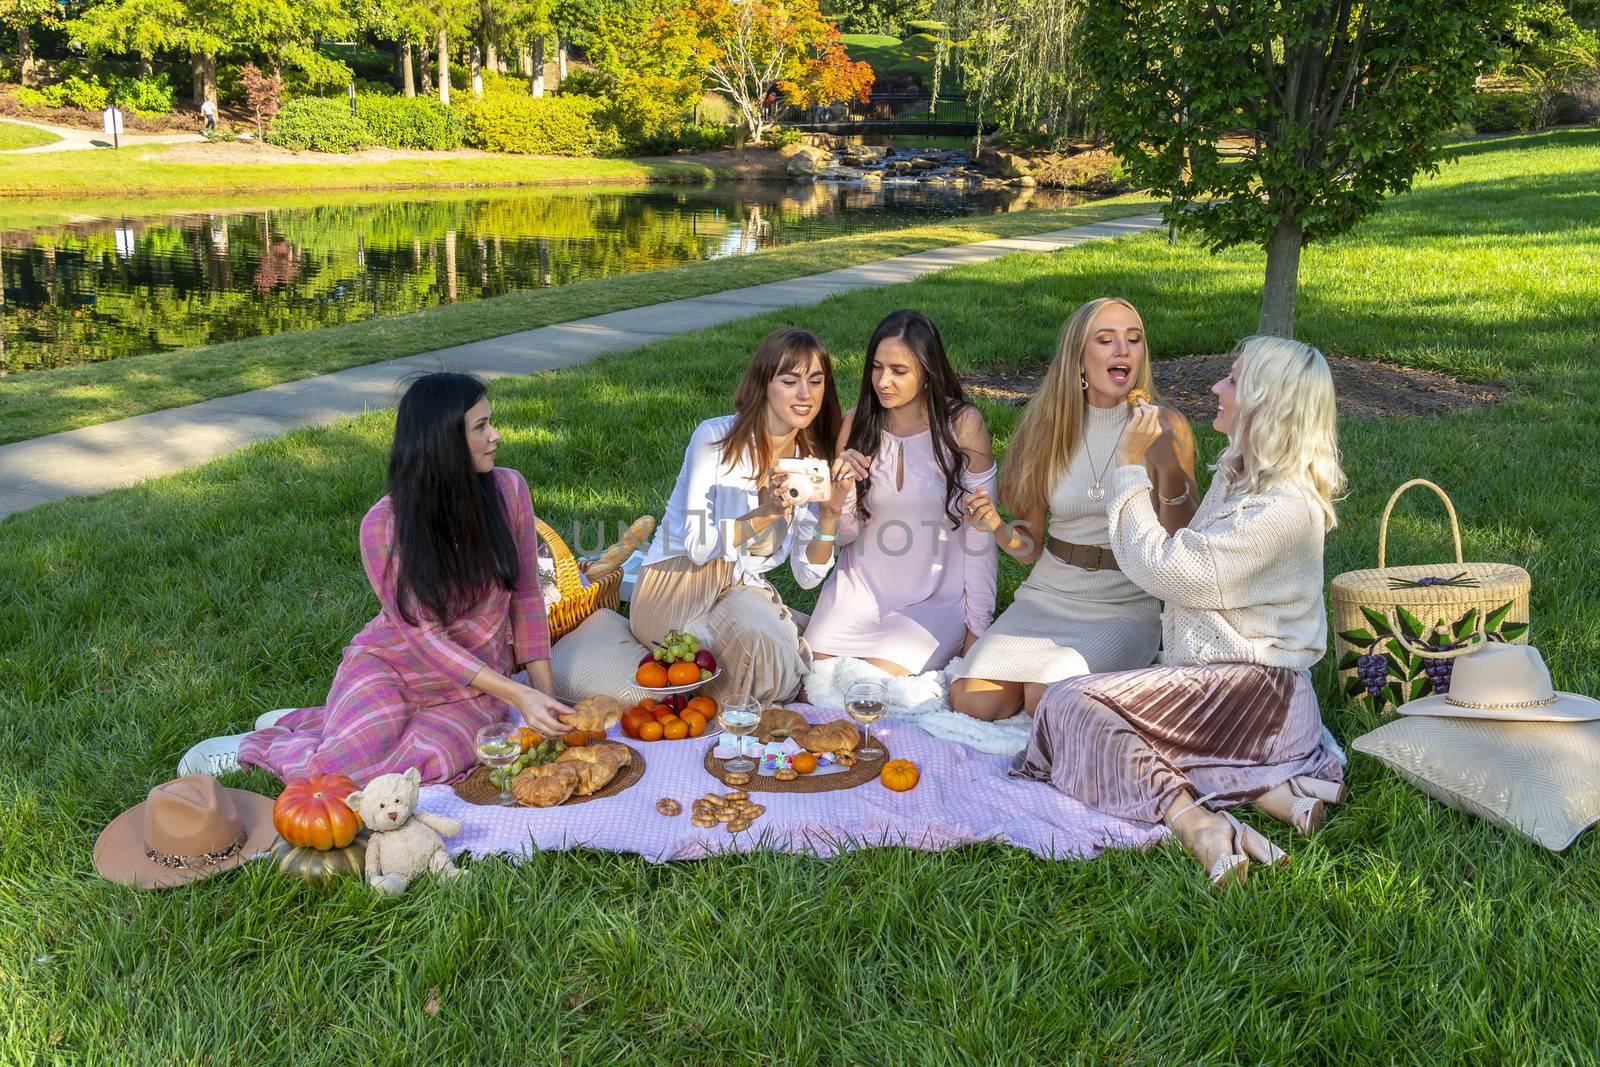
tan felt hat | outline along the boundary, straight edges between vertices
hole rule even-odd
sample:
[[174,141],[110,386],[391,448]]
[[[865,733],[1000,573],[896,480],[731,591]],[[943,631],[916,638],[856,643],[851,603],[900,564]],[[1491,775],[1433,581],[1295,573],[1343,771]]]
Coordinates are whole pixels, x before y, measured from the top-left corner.
[[1407,702],[1398,709],[1402,715],[1413,715],[1532,722],[1580,722],[1600,719],[1600,701],[1584,695],[1554,691],[1549,670],[1536,647],[1488,641],[1455,658],[1448,692]]
[[246,790],[222,788],[211,775],[197,773],[155,786],[144,801],[118,816],[100,834],[94,845],[94,863],[102,878],[148,890],[177,887],[231,868],[268,850],[275,838],[271,799]]

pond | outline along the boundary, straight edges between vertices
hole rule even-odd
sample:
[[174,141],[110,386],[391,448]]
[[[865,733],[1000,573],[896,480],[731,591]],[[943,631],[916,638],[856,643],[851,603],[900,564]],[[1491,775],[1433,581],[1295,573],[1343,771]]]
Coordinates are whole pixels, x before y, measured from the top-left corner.
[[0,232],[0,373],[6,374],[145,354],[415,311],[433,306],[751,252],[758,249],[960,216],[1068,204],[1083,198],[1044,190],[746,183],[694,188],[658,186],[550,191],[509,190],[433,195],[410,193],[358,202],[247,210],[198,210],[147,216],[78,217],[69,223]]

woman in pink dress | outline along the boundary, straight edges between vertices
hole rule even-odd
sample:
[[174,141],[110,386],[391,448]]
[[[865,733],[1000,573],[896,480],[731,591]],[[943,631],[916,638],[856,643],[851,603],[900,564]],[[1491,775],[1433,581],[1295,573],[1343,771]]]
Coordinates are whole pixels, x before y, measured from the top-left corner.
[[[535,520],[527,484],[517,471],[493,465],[498,441],[484,385],[468,374],[426,374],[411,385],[399,405],[388,478],[389,493],[370,509],[362,522],[360,544],[366,572],[381,609],[345,650],[325,705],[295,710],[254,733],[204,742],[185,759],[209,760],[212,772],[240,764],[260,766],[287,780],[318,772],[343,773],[364,784],[378,775],[418,767],[424,782],[447,782],[470,770],[476,759],[475,731],[515,712],[541,734],[558,735],[569,731],[555,716],[567,708],[553,699],[546,614],[537,570]],[[530,685],[510,677],[525,668]]]
[[897,677],[939,669],[974,643],[992,621],[996,592],[997,554],[993,537],[967,524],[961,503],[969,493],[992,490],[996,472],[989,433],[980,412],[966,400],[934,324],[919,311],[901,309],[882,319],[869,342],[858,406],[846,415],[840,437],[839,464],[857,479],[839,524],[840,561],[821,593],[805,637],[815,657],[848,656],[864,660]]

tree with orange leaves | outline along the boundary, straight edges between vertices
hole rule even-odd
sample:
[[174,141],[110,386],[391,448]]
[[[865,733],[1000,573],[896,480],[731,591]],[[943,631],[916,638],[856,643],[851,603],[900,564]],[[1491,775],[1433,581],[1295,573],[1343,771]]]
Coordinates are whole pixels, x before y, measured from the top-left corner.
[[681,7],[682,18],[694,26],[706,72],[706,84],[728,97],[740,112],[754,142],[759,142],[773,122],[764,105],[769,94],[781,91],[790,102],[802,106],[855,98],[865,101],[874,78],[869,64],[848,59],[836,26],[821,15],[817,0],[692,0]]

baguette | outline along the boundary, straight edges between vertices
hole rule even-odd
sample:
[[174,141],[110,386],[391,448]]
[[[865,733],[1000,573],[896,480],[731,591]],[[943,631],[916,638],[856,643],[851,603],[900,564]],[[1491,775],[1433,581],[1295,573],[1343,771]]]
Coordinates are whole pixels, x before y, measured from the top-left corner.
[[619,541],[588,566],[586,573],[591,581],[600,579],[620,568],[635,551],[648,543],[655,530],[656,521],[653,516],[645,515],[635,520]]

